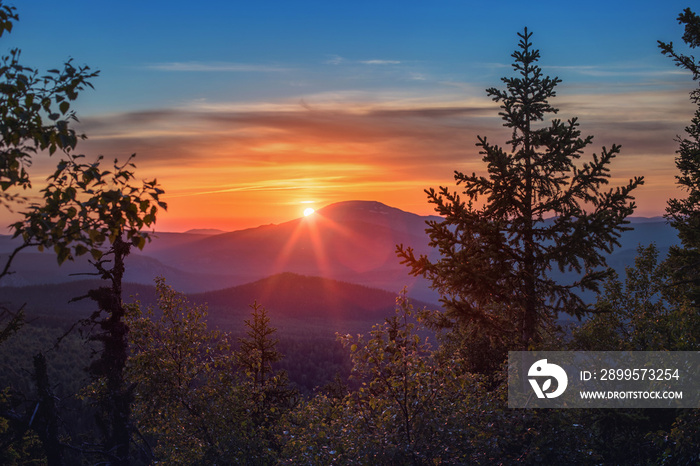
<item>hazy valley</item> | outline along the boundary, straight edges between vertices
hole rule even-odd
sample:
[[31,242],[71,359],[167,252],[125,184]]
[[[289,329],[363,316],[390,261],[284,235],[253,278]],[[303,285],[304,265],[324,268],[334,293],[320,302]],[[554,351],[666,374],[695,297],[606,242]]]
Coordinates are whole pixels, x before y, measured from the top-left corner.
[[[434,257],[435,253],[428,245],[424,222],[439,217],[423,217],[375,202],[349,201],[328,206],[307,217],[280,224],[224,233],[210,232],[160,233],[141,251],[135,250],[127,259],[127,295],[133,295],[146,304],[154,302],[153,279],[160,275],[178,291],[188,294],[193,302],[209,304],[212,321],[230,329],[232,321],[241,321],[254,301],[266,307],[277,323],[298,326],[344,328],[366,327],[392,312],[395,296],[406,286],[410,296],[424,305],[437,306],[438,296],[423,279],[410,276],[395,254],[396,244],[410,245],[418,252]],[[53,253],[33,251],[20,253],[14,263],[15,273],[3,282],[3,300],[18,304],[27,303],[28,312],[46,315],[62,313],[71,318],[83,315],[91,304],[89,300],[68,304],[71,299],[82,295],[95,284],[90,282],[91,265],[84,258],[58,266]],[[620,273],[634,261],[637,246],[655,242],[662,254],[677,241],[676,232],[661,218],[632,218],[632,230],[623,234],[621,245],[609,258],[608,263]],[[7,254],[15,244],[7,235],[0,238],[0,253]]]

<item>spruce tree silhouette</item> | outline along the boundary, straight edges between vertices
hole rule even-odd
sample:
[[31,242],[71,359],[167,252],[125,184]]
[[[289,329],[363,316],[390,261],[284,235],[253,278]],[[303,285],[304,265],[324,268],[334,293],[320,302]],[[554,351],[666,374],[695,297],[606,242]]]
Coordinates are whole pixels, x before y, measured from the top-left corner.
[[[608,275],[604,255],[619,244],[618,239],[635,207],[631,192],[644,181],[637,176],[624,186],[603,191],[610,178],[609,165],[620,152],[620,146],[604,147],[582,164],[576,165],[593,136],[582,138],[577,118],[564,121],[555,118],[548,124],[538,124],[559,111],[549,103],[560,80],[544,76],[537,63],[541,55],[530,42],[532,35],[526,28],[519,36],[519,48],[513,53],[515,77],[502,79],[507,89],[488,88],[487,93],[501,108],[499,114],[513,133],[505,148],[493,144],[485,137],[477,136],[487,171],[486,175],[454,173],[459,193],[444,187],[426,189],[429,201],[445,220],[428,222],[429,244],[440,252],[440,259],[433,261],[424,255],[416,256],[411,248],[399,245],[396,252],[414,275],[427,277],[439,292],[448,319],[474,328],[478,333],[491,339],[494,346],[525,349],[541,341],[544,332],[551,328],[560,312],[582,317],[587,308],[575,290],[597,290],[599,282]],[[562,271],[575,271],[579,277],[566,284],[555,280],[550,273],[555,267]]]

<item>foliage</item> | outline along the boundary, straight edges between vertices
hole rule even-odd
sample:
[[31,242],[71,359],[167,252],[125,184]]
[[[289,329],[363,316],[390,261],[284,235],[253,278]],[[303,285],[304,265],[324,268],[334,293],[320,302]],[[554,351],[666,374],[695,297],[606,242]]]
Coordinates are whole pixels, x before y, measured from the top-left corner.
[[[28,170],[34,158],[41,152],[47,151],[51,156],[58,151],[67,159],[58,161],[58,167],[75,164],[76,157],[73,153],[79,140],[84,139],[84,135],[77,133],[70,124],[78,120],[71,104],[85,88],[92,87],[90,80],[97,76],[99,72],[93,72],[86,66],[76,68],[70,60],[64,64],[62,69],[52,69],[41,75],[38,70],[20,64],[20,49],[14,49],[0,59],[0,131],[2,138],[0,145],[0,204],[9,209],[23,204],[27,201],[16,191],[31,188],[32,184]],[[41,238],[29,238],[28,231],[22,231],[19,224],[14,224],[15,236],[21,233],[25,240],[5,261],[0,272],[0,278],[10,273],[10,266],[17,253],[26,247],[41,245]],[[6,32],[12,32],[14,23],[19,19],[15,8],[0,3],[0,37]],[[57,248],[59,264],[69,257]],[[45,231],[61,225],[43,225]],[[53,205],[57,209],[62,209],[61,205]]]
[[[282,359],[282,355],[276,348],[279,340],[271,338],[278,330],[270,326],[270,320],[264,307],[254,303],[252,307],[252,319],[244,321],[247,331],[247,338],[239,338],[239,347],[236,353],[236,363],[245,375],[245,388],[252,406],[249,414],[252,419],[253,423],[265,429],[276,423],[285,409],[289,408],[295,403],[296,391],[288,388],[288,380],[286,372],[282,371],[275,372],[272,365]],[[262,431],[260,438],[264,438],[266,432]]]
[[276,364],[277,369],[287,372],[291,385],[298,389],[301,396],[309,396],[318,392],[320,388],[332,383],[339,377],[346,380],[350,372],[350,360],[349,355],[340,342],[327,334],[330,332],[300,331],[292,329],[288,326],[284,330],[284,334],[280,336],[280,342],[277,348],[285,357]]
[[[14,236],[22,239],[23,243],[15,252],[27,246],[37,246],[39,250],[53,248],[59,264],[89,252],[94,260],[95,273],[110,283],[87,294],[99,307],[85,322],[98,330],[91,338],[102,343],[103,349],[90,366],[90,372],[97,382],[105,384],[97,401],[102,411],[98,424],[103,436],[103,453],[118,463],[123,464],[129,461],[131,390],[124,385],[123,372],[128,350],[127,336],[129,329],[123,322],[122,285],[125,257],[129,254],[132,244],[142,249],[151,235],[142,230],[155,224],[158,208],[168,208],[158,197],[163,193],[155,181],[144,181],[140,188],[134,186],[133,155],[124,164],[114,161],[113,171],[101,169],[102,156],[93,163],[82,163],[84,156],[72,154],[77,138],[64,147],[65,158],[61,159],[42,192],[42,202],[32,203],[22,212],[24,219],[12,225]],[[59,100],[61,110],[67,111],[66,102]],[[6,272],[14,253],[5,267]],[[48,151],[53,152],[55,147],[50,146]],[[105,256],[104,245],[109,248]],[[69,91],[74,93],[78,86]]]
[[[44,409],[53,403],[61,421],[58,425],[58,438],[65,442],[79,432],[89,432],[94,426],[87,410],[75,396],[88,380],[85,368],[90,358],[89,350],[82,339],[73,334],[61,339],[65,332],[38,320],[30,314],[25,325],[0,346],[0,386],[5,387],[0,398],[0,411],[6,430],[0,429],[0,464],[31,464],[32,459],[36,459],[37,464],[47,464],[44,451],[48,443],[41,441],[41,427],[48,425],[43,421],[47,413]],[[35,359],[38,354],[45,356],[48,379],[50,383],[51,399],[47,400],[37,388],[37,376]],[[12,451],[23,450],[16,463],[11,462]]]
[[655,442],[662,453],[657,456],[658,460],[658,464],[698,464],[700,461],[700,452],[698,452],[698,446],[700,443],[700,430],[697,428],[700,423],[700,412],[697,408],[690,410],[683,410],[675,419],[671,427],[666,431],[661,430],[655,433],[656,435],[650,436]]
[[[41,76],[37,70],[21,65],[19,61],[20,51],[14,48],[8,56],[4,56],[0,65],[0,130],[2,137],[0,144],[0,187],[2,191],[0,202],[8,208],[14,203],[26,201],[17,197],[16,189],[29,189],[32,185],[27,169],[35,156],[46,150],[51,156],[58,151],[63,154],[42,193],[42,202],[33,203],[22,211],[23,220],[12,225],[14,236],[23,238],[23,244],[9,256],[0,274],[0,278],[9,273],[10,264],[18,252],[27,247],[54,248],[59,264],[78,255],[90,252],[96,261],[104,253],[99,249],[107,242],[112,245],[118,236],[125,234],[127,240],[141,249],[150,236],[141,230],[154,224],[158,208],[165,209],[167,205],[158,199],[163,192],[155,180],[144,182],[141,188],[133,187],[132,156],[122,165],[115,160],[113,172],[100,167],[102,156],[93,163],[83,163],[84,156],[74,153],[79,140],[87,138],[70,127],[77,119],[71,104],[85,88],[92,87],[90,80],[99,74],[86,67],[75,68],[69,60],[61,70],[54,69]],[[0,3],[0,35],[11,31],[18,18],[14,8]]]
[[25,316],[23,307],[16,312],[13,312],[0,304],[0,322],[2,322],[0,332],[0,345],[3,343],[20,329],[23,325]]
[[[679,292],[679,286],[672,286],[666,263],[659,264],[657,247],[653,244],[646,247],[639,246],[634,267],[627,267],[624,283],[615,276],[608,280],[595,305],[596,313],[573,332],[570,349],[589,351],[697,351],[700,346],[700,320],[695,309],[685,295]],[[689,420],[694,418],[693,410],[668,410],[619,409],[615,410],[592,410],[584,415],[590,424],[591,446],[606,463],[634,464],[654,458],[661,464],[693,464],[687,445],[697,439],[697,429],[691,427]],[[639,446],[633,451],[629,451],[626,446],[632,443]]]
[[[696,309],[700,304],[700,86],[690,93],[691,100],[697,107],[689,126],[685,127],[686,138],[676,137],[680,147],[677,152],[676,165],[681,174],[676,177],[678,185],[689,194],[685,199],[670,199],[668,203],[666,217],[678,231],[682,246],[671,247],[668,260],[669,266],[673,272],[674,282],[680,285],[691,285],[687,291]],[[700,63],[691,55],[685,55],[677,51],[671,43],[658,42],[663,54],[672,58],[676,65],[691,72],[694,81],[700,80]],[[700,18],[687,7],[678,17],[679,23],[686,25],[683,40],[691,49],[700,46]]]
[[[682,245],[670,249],[665,265],[670,276],[668,293],[673,293],[679,302],[669,319],[676,320],[673,327],[679,330],[679,343],[674,347],[698,351],[699,346],[700,318],[698,311],[700,304],[700,86],[690,93],[690,99],[697,107],[689,125],[685,129],[687,135],[684,139],[678,136],[679,148],[677,152],[676,165],[680,173],[676,178],[678,185],[688,193],[686,199],[671,199],[668,203],[666,217],[677,230]],[[697,428],[699,419],[698,410],[684,410],[674,421],[669,429],[658,431],[655,439],[658,446],[664,450],[658,461],[664,464],[692,464],[700,461],[697,446],[700,442],[700,432]],[[677,18],[679,23],[684,25],[683,41],[691,50],[700,46],[700,17],[687,7]],[[676,65],[691,72],[694,81],[700,81],[700,62],[693,56],[679,53],[672,44],[659,41],[658,44],[663,54],[672,58]]]
[[[9,211],[27,201],[19,193],[32,187],[28,169],[35,157],[41,152],[48,152],[50,156],[59,151],[70,159],[78,141],[84,137],[71,128],[70,123],[77,120],[71,104],[82,90],[92,86],[90,80],[97,76],[97,72],[91,72],[88,67],[77,68],[69,61],[64,64],[62,69],[53,69],[40,76],[39,71],[22,65],[20,61],[20,50],[14,49],[0,58],[0,132],[2,136],[0,143],[0,205]],[[23,309],[13,312],[3,307],[0,311],[3,319],[3,339],[18,330],[23,323]],[[0,36],[12,30],[15,22],[19,19],[15,9],[0,2]],[[15,419],[10,434],[20,438],[24,436],[30,426],[29,417],[20,415],[14,410],[8,412],[3,409],[3,420],[8,416]],[[20,251],[37,243],[25,241],[7,256],[0,267],[0,278],[7,276],[11,271],[12,262]],[[44,396],[36,406],[37,417],[34,427],[45,420],[43,415],[53,410],[51,396]],[[14,448],[5,443],[1,447],[3,455]],[[17,397],[17,408],[21,405],[22,397]],[[46,458],[50,464],[54,458]],[[37,384],[42,380],[37,376]]]
[[56,170],[48,179],[48,184],[43,190],[43,204],[32,204],[24,214],[24,220],[13,224],[15,238],[20,235],[26,243],[36,243],[41,251],[46,246],[55,250],[59,264],[89,252],[96,261],[103,256],[102,246],[106,243],[111,245],[122,235],[133,245],[142,249],[151,236],[142,229],[154,225],[158,208],[166,209],[167,205],[158,198],[164,191],[158,187],[156,180],[144,181],[141,188],[133,186],[135,165],[131,162],[132,157],[124,164],[114,161],[113,171],[103,170],[100,166],[101,156],[95,163],[81,163],[82,154],[60,161]]
[[353,363],[352,376],[361,384],[357,390],[349,391],[338,384],[302,404],[283,419],[285,447],[283,451],[284,463],[293,464],[470,464],[550,463],[595,464],[595,457],[573,411],[511,410],[507,408],[507,388],[504,370],[488,377],[469,372],[467,363],[459,353],[443,347],[433,349],[419,334],[425,331],[422,311],[418,322],[414,310],[403,294],[397,300],[397,315],[374,327],[369,338],[345,336],[339,337],[350,350]]
[[596,351],[696,351],[700,346],[700,321],[695,310],[687,299],[677,293],[678,288],[669,286],[666,267],[658,263],[658,250],[654,244],[647,247],[639,247],[634,267],[626,267],[626,278],[624,284],[615,276],[606,282],[603,293],[599,296],[595,305],[596,313],[579,328],[574,331],[573,347],[581,350]]
[[16,397],[7,389],[0,391],[0,410],[3,414],[0,418],[0,463],[4,465],[10,465],[43,464],[45,460],[42,449],[42,445],[37,435],[26,431],[23,420],[20,416],[13,416],[17,404]]
[[[347,335],[338,337],[351,352],[352,366],[351,376],[359,385],[358,389],[349,393],[342,387],[318,395],[287,417],[286,446],[285,454],[289,461],[310,464],[329,464],[335,462],[346,464],[388,464],[425,463],[429,458],[441,456],[436,452],[447,446],[438,441],[441,435],[451,435],[455,441],[460,431],[447,428],[456,421],[447,422],[458,404],[466,403],[474,386],[469,386],[470,376],[457,373],[457,365],[440,364],[433,358],[431,347],[417,332],[414,308],[403,293],[397,300],[396,315],[373,327],[368,339]],[[442,455],[450,457],[449,449]]]
[[[41,76],[38,71],[20,64],[20,49],[12,49],[9,54],[0,57],[0,155],[0,207],[10,209],[24,201],[17,191],[31,188],[31,183],[28,168],[39,151],[48,151],[51,155],[59,149],[69,154],[81,137],[69,125],[70,120],[76,120],[70,102],[76,99],[79,91],[92,86],[89,81],[99,73],[89,71],[88,67],[75,68],[70,61],[65,63],[62,70],[54,69]],[[0,340],[4,340],[23,324],[23,310],[14,312],[2,306],[0,310],[0,321],[2,325]],[[11,32],[19,18],[15,8],[0,2],[0,37]],[[17,253],[26,246],[22,245],[6,257],[0,268],[0,279],[10,273],[10,266]]]
[[[581,316],[587,307],[574,290],[597,290],[598,282],[606,275],[604,254],[611,251],[625,227],[626,218],[634,209],[631,192],[643,181],[637,177],[625,186],[603,191],[610,177],[608,166],[621,149],[614,144],[578,167],[575,163],[592,140],[591,136],[581,139],[578,120],[574,118],[564,122],[556,118],[547,126],[537,126],[546,115],[558,112],[549,102],[560,79],[543,77],[537,62],[540,56],[530,42],[531,34],[526,29],[520,36],[519,50],[512,54],[517,78],[503,78],[507,90],[488,89],[487,94],[500,104],[504,126],[512,129],[509,151],[480,136],[478,144],[488,169],[488,177],[455,172],[455,179],[463,195],[445,188],[426,190],[429,200],[444,220],[427,222],[431,246],[439,250],[441,258],[433,262],[426,256],[416,257],[411,248],[399,246],[397,252],[413,275],[424,275],[442,295],[441,300],[449,318],[473,322],[483,332],[501,339],[506,346],[526,348],[541,341],[543,332],[551,327],[559,312]],[[551,269],[576,272],[579,278],[569,284],[553,279]],[[486,198],[482,208],[475,205],[481,198]]]
[[[132,435],[131,408],[134,390],[125,383],[124,372],[129,351],[128,326],[124,321],[126,311],[122,299],[125,259],[130,253],[132,244],[141,248],[151,236],[140,229],[155,222],[156,206],[167,207],[157,198],[162,191],[156,187],[156,181],[145,182],[142,190],[129,185],[134,173],[119,166],[115,160],[115,173],[112,178],[112,185],[105,190],[100,176],[93,178],[85,166],[68,164],[76,169],[74,177],[62,175],[63,167],[59,167],[45,191],[45,206],[37,206],[25,216],[25,222],[16,224],[16,235],[21,232],[26,241],[30,238],[38,238],[40,244],[53,245],[60,261],[73,258],[71,250],[80,255],[90,250],[96,261],[92,262],[96,273],[109,284],[92,290],[83,298],[90,298],[99,307],[82,323],[93,328],[91,340],[101,343],[102,349],[89,368],[90,375],[101,389],[94,391],[96,405],[99,411],[97,419],[102,438],[100,452],[116,464],[130,463]],[[75,195],[74,181],[89,198],[82,202]],[[109,249],[105,255],[95,246],[109,242]],[[92,165],[96,172],[100,173],[97,165]]]
[[279,340],[271,338],[277,330],[269,326],[270,322],[265,309],[256,302],[252,306],[252,319],[244,321],[247,331],[247,338],[239,338],[240,347],[237,353],[237,363],[243,370],[253,386],[263,389],[271,383],[272,373],[272,364],[277,362],[283,357],[276,349]]
[[[77,134],[70,126],[70,122],[77,120],[70,104],[76,99],[80,91],[92,86],[89,80],[99,75],[86,67],[76,68],[70,61],[66,62],[61,70],[53,69],[41,76],[37,70],[21,65],[19,49],[13,49],[0,60],[0,131],[2,138],[0,145],[0,187],[2,191],[0,202],[7,208],[20,200],[15,192],[17,188],[26,189],[31,187],[31,181],[27,169],[38,152],[46,150],[52,155],[58,150],[69,153],[84,136]],[[14,7],[0,4],[0,36],[13,30],[13,23],[19,19]]]
[[218,332],[207,329],[205,307],[193,305],[158,278],[156,284],[160,317],[156,319],[153,308],[149,308],[143,315],[138,304],[129,307],[130,342],[133,352],[128,362],[127,377],[135,386],[134,417],[141,432],[158,440],[154,450],[155,458],[177,464],[191,464],[225,456],[224,446],[218,442],[226,430],[226,422],[244,423],[246,413],[241,409],[234,409],[242,395],[235,390],[231,380],[231,368],[234,362],[229,344]]
[[[98,275],[111,282],[109,287],[102,287],[88,294],[100,307],[88,320],[99,330],[92,338],[103,343],[103,350],[90,367],[92,375],[106,386],[99,403],[104,412],[99,424],[104,436],[102,453],[116,463],[128,463],[130,435],[129,417],[131,398],[130,390],[123,384],[123,370],[126,359],[128,327],[122,321],[124,311],[121,299],[121,283],[124,271],[123,259],[129,254],[131,244],[142,248],[150,236],[141,230],[155,223],[157,209],[167,207],[158,197],[162,192],[155,180],[144,182],[142,188],[134,187],[131,157],[123,164],[114,161],[114,172],[100,168],[101,156],[93,163],[83,163],[84,156],[74,153],[79,140],[86,136],[77,134],[70,124],[77,119],[70,104],[98,73],[91,73],[87,67],[76,68],[68,61],[62,71],[50,70],[44,75],[19,63],[20,51],[15,49],[2,59],[0,66],[0,129],[3,137],[0,146],[0,187],[3,193],[0,202],[7,207],[24,200],[14,191],[32,187],[27,168],[37,154],[46,150],[51,156],[58,151],[62,154],[54,172],[48,179],[41,201],[30,204],[22,210],[23,219],[12,225],[14,236],[22,239],[22,243],[7,258],[0,273],[0,278],[10,273],[11,263],[20,251],[28,247],[53,248],[59,264],[90,251]],[[41,421],[53,426],[55,414],[50,388],[38,390],[43,393],[38,412]],[[48,463],[63,462],[62,453],[53,428],[40,433],[43,442],[56,456],[47,458]],[[10,31],[17,16],[14,9],[0,4],[0,34]],[[107,245],[114,265],[110,268],[104,267],[108,260],[101,258]],[[37,384],[42,379],[48,388],[49,381],[37,373]],[[103,311],[108,317],[99,317]]]
[[287,387],[284,374],[274,373],[269,363],[282,357],[275,350],[275,341],[269,338],[276,330],[270,326],[263,307],[254,304],[252,318],[245,323],[249,326],[251,340],[244,340],[239,350],[233,352],[228,336],[207,328],[205,307],[192,305],[160,278],[156,280],[158,296],[158,310],[149,308],[144,316],[138,304],[129,308],[130,339],[134,353],[128,362],[128,380],[135,385],[134,418],[141,433],[147,438],[155,439],[154,459],[172,464],[254,463],[259,464],[273,464],[276,450],[274,430],[280,416],[291,407],[293,392]]
[[436,399],[440,393],[444,379],[440,373],[441,369],[430,356],[430,346],[415,333],[415,324],[410,321],[414,311],[404,293],[397,300],[397,314],[380,325],[375,325],[368,340],[360,336],[356,339],[346,335],[341,341],[351,349],[353,368],[351,374],[361,382],[360,388],[351,395],[351,400],[360,413],[361,423],[369,427],[364,448],[374,448],[379,458],[404,462],[419,458],[429,445],[423,443],[427,438],[423,431],[434,428],[431,424]]

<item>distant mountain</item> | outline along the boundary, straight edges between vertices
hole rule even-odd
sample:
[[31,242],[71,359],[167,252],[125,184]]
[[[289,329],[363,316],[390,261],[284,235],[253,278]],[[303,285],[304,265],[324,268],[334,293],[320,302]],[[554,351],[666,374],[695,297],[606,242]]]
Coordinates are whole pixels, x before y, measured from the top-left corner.
[[[150,285],[154,277],[160,275],[179,291],[193,293],[217,290],[253,282],[286,272],[307,276],[315,276],[382,289],[394,295],[407,285],[412,296],[428,302],[437,302],[437,295],[430,290],[425,280],[409,276],[407,268],[400,264],[395,254],[396,244],[410,245],[418,252],[436,258],[436,250],[429,248],[425,220],[440,221],[440,217],[423,217],[372,201],[349,201],[329,205],[306,217],[279,224],[223,233],[195,231],[184,233],[160,233],[141,251],[134,251],[127,259],[126,281]],[[15,264],[16,274],[3,281],[2,286],[53,283],[85,279],[84,275],[69,276],[70,273],[92,272],[90,264],[83,260],[57,268],[53,254],[35,252],[20,253]],[[678,242],[676,232],[661,217],[653,218],[633,218],[630,226],[634,229],[623,234],[620,248],[610,256],[609,263],[620,272],[633,261],[638,244],[656,243],[663,255],[669,246]],[[8,236],[0,237],[0,254],[8,254],[15,243]]]
[[666,219],[662,216],[656,216],[654,217],[629,217],[628,220],[629,218],[631,224],[648,223],[664,223]]
[[[383,321],[385,317],[393,315],[396,303],[396,294],[375,288],[317,277],[304,276],[290,273],[282,273],[251,283],[221,290],[188,295],[193,302],[208,304],[210,320],[224,328],[242,326],[243,320],[250,317],[251,305],[256,302],[264,307],[273,322],[285,322],[285,327],[289,327],[290,319],[295,320],[298,326],[308,327],[316,325],[322,328],[345,329],[355,326],[361,326],[366,332],[372,324]],[[418,308],[429,306],[425,303],[415,301],[414,306]]]
[[210,235],[214,235],[226,233],[226,231],[217,229],[192,229],[187,231],[186,230],[185,234],[191,234]]
[[269,225],[212,236],[200,237],[189,242],[167,245],[172,241],[171,234],[155,249],[148,246],[143,253],[167,266],[197,274],[216,275],[205,291],[252,281],[285,272],[290,272],[310,276],[318,276],[380,288],[396,293],[405,285],[422,287],[424,293],[428,284],[420,284],[420,280],[408,276],[406,268],[400,264],[395,254],[395,246],[401,243],[410,245],[420,252],[429,253],[428,240],[424,233],[426,218],[389,207],[377,202],[351,201],[331,205],[319,210],[312,215],[277,225]]
[[[207,304],[210,323],[224,330],[233,331],[242,329],[244,321],[250,317],[251,305],[256,302],[264,307],[272,320],[272,325],[289,330],[297,328],[306,331],[316,329],[328,331],[367,331],[373,325],[394,314],[396,295],[387,291],[318,277],[311,277],[288,273],[284,273],[250,283],[220,290],[187,295],[192,304]],[[89,290],[104,285],[98,280],[84,280],[57,284],[22,287],[3,287],[0,294],[2,303],[10,309],[18,309],[24,305],[30,322],[34,319],[41,325],[68,326],[89,315],[96,307],[90,299],[72,300],[86,295]],[[156,304],[155,286],[127,283],[124,292],[126,302],[139,301],[144,308]],[[413,306],[421,308],[429,305],[416,301]]]

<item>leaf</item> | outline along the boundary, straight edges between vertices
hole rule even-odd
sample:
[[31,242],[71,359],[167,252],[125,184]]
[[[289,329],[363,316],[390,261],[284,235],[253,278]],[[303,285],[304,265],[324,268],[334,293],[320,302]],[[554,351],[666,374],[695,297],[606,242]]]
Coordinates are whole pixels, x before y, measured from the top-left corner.
[[548,390],[549,389],[551,385],[552,379],[547,379],[544,383],[542,387],[542,391],[544,392]]
[[69,248],[63,245],[56,245],[57,249],[58,247],[57,254],[57,261],[59,265],[63,264],[66,260],[71,259],[70,250]]
[[91,229],[88,231],[88,235],[89,237],[91,242],[95,243],[99,243],[98,239],[100,234],[97,230]]
[[138,236],[134,236],[132,239],[132,244],[138,248],[139,250],[143,250],[143,249],[147,242],[145,237],[140,235]]

